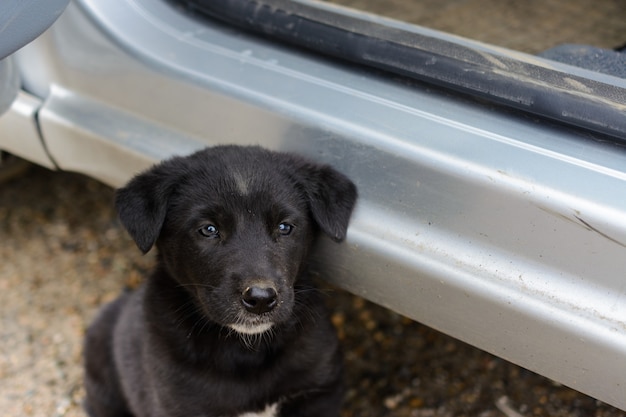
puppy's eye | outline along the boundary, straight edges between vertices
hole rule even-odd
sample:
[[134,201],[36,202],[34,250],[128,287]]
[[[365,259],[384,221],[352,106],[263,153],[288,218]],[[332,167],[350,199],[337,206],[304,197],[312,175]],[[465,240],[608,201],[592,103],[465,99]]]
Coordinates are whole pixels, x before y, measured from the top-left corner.
[[280,223],[278,227],[278,231],[280,235],[285,236],[290,235],[293,230],[293,226],[287,223]]
[[198,231],[202,236],[209,238],[219,238],[220,236],[217,227],[211,224],[209,224],[200,228]]

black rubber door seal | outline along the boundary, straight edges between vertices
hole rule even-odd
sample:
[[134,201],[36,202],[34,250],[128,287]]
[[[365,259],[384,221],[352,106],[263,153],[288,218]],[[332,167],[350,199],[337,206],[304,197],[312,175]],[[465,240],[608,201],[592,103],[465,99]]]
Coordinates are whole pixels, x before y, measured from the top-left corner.
[[471,48],[460,44],[392,27],[296,1],[284,0],[178,0],[201,13],[224,22],[286,42],[324,54],[420,80],[571,125],[611,136],[619,142],[626,143],[626,88],[589,79],[509,56]]

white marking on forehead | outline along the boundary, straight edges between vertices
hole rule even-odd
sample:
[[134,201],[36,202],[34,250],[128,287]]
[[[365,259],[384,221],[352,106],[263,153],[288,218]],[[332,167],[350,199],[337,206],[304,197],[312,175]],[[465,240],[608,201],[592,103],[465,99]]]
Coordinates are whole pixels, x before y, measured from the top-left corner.
[[278,409],[279,403],[273,403],[275,404],[268,405],[263,411],[257,412],[249,412],[242,414],[237,417],[277,417],[278,413]]
[[232,177],[234,181],[238,191],[243,195],[247,195],[248,193],[249,179],[240,172],[236,171],[232,173]]

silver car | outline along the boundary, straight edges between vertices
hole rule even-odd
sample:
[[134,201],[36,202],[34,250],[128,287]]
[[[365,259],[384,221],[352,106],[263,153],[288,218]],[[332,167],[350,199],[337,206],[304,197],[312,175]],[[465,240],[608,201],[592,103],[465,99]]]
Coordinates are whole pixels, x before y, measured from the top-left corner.
[[[496,47],[324,3],[305,0],[184,0],[55,0],[7,0],[0,5],[0,20],[14,32],[2,32],[0,71],[0,149],[49,168],[80,172],[115,187],[158,160],[220,143],[259,144],[267,148],[298,152],[337,167],[357,182],[361,197],[345,246],[322,246],[316,256],[338,285],[468,343],[626,410],[626,79]],[[36,7],[42,19],[34,22],[27,7]],[[35,41],[10,54],[34,37]]]

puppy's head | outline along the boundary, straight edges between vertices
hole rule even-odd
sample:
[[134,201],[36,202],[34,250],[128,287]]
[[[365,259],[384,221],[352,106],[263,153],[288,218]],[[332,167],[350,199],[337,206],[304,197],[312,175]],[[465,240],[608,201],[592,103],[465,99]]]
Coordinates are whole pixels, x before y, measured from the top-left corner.
[[344,239],[357,195],[355,185],[344,176],[328,166],[315,164],[293,155],[273,152],[256,147],[220,146],[204,150],[187,157],[179,157],[168,160],[139,175],[117,193],[116,204],[121,221],[142,251],[147,252],[155,243],[159,250],[161,262],[178,287],[188,291],[194,303],[210,321],[244,334],[260,334],[289,319],[294,305],[294,286],[318,229],[338,242]]

